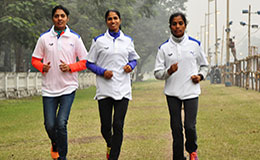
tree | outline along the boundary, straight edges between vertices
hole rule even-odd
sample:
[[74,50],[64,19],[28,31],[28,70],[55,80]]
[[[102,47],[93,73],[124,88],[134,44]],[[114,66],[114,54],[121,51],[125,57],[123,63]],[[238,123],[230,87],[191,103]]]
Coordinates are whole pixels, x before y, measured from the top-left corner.
[[49,23],[46,17],[51,17],[51,13],[50,8],[57,4],[52,0],[25,0],[19,1],[11,0],[4,0],[1,7],[0,24],[0,35],[1,39],[0,42],[1,44],[0,49],[7,46],[11,48],[5,53],[5,57],[11,56],[10,60],[15,59],[16,69],[17,72],[23,71],[28,69],[28,63],[29,65],[28,59],[26,54],[32,54],[27,48],[33,48],[37,39],[42,31],[42,29],[46,27]]

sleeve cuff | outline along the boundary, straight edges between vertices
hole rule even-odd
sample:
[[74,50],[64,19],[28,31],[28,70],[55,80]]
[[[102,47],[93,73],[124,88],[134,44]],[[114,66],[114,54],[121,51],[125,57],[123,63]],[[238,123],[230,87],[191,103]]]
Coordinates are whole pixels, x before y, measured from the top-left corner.
[[204,80],[204,76],[202,74],[198,74],[199,77],[200,75],[201,80]]

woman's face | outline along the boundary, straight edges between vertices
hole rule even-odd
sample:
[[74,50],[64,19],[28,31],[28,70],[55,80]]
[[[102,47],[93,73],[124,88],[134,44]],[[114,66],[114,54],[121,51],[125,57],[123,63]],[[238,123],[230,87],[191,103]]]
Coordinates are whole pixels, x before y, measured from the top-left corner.
[[61,9],[57,9],[53,17],[52,16],[53,23],[55,27],[55,30],[64,30],[66,27],[66,25],[69,20],[69,19],[65,12]]
[[118,15],[114,12],[109,12],[107,19],[106,18],[106,23],[109,30],[114,32],[118,32],[119,30],[120,24],[121,26],[121,20]]
[[178,17],[174,17],[170,26],[171,32],[175,37],[182,37],[184,34],[186,27],[186,26],[181,16],[176,16]]

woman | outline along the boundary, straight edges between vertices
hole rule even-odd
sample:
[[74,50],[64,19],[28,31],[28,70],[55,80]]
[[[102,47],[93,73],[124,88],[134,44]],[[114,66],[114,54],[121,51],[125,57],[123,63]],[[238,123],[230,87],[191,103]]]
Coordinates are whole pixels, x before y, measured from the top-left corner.
[[[46,32],[42,34],[39,38],[32,56],[32,65],[42,73],[42,88],[44,119],[45,128],[51,141],[51,155],[53,159],[66,160],[67,151],[68,151],[67,129],[67,125],[71,108],[75,95],[76,90],[78,87],[78,76],[77,72],[86,69],[85,65],[86,61],[87,51],[79,35],[73,31],[66,25],[69,20],[69,10],[60,5],[52,9],[52,19],[54,26]],[[77,62],[77,56],[80,61]],[[43,63],[40,61],[43,60]]]
[[185,136],[186,140],[185,145],[187,151],[189,152],[190,160],[198,160],[197,151],[196,119],[198,108],[198,97],[201,92],[199,82],[206,77],[208,69],[208,63],[199,41],[188,36],[185,32],[187,21],[185,15],[182,13],[176,13],[171,15],[169,20],[170,28],[172,34],[168,40],[159,47],[155,64],[154,74],[157,79],[166,80],[164,91],[167,101],[170,117],[170,121],[173,139],[173,160],[181,160],[185,159],[184,154],[183,130],[181,112],[183,103],[184,107],[184,113],[185,117],[184,120]]
[[[131,86],[130,73],[135,67],[138,61],[136,61],[139,57],[134,48],[134,44],[132,38],[124,34],[120,29],[121,22],[121,18],[120,13],[116,10],[108,10],[105,15],[106,24],[108,28],[106,32],[94,38],[87,58],[87,68],[96,74],[97,87],[95,99],[98,100],[99,111],[101,123],[101,132],[107,144],[107,159],[112,160],[117,160],[119,156],[122,143],[123,139],[123,133],[124,121],[128,106],[128,102],[132,99],[131,92]],[[114,109],[114,116],[112,114]],[[112,120],[112,115],[113,117],[113,123]],[[113,128],[113,131],[110,130]]]

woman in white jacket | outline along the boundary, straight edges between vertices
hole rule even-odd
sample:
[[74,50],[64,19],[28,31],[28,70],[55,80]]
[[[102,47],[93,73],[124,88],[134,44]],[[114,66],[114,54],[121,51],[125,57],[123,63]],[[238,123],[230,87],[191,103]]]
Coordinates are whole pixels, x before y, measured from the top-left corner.
[[139,56],[136,52],[134,46],[133,39],[123,33],[120,29],[121,22],[121,18],[120,13],[116,10],[108,10],[105,15],[106,24],[108,28],[106,32],[94,38],[87,58],[87,68],[96,74],[97,87],[95,99],[98,100],[99,111],[100,115],[101,125],[101,132],[107,144],[107,159],[112,160],[117,160],[119,156],[123,139],[123,133],[124,121],[126,114],[128,106],[128,102],[132,99],[130,74],[137,64],[137,59],[139,59]]
[[43,111],[45,128],[51,142],[51,157],[55,160],[66,160],[68,149],[68,139],[67,126],[72,105],[78,86],[78,71],[86,69],[85,65],[87,56],[87,51],[79,34],[70,29],[67,24],[69,21],[69,10],[62,5],[58,5],[52,9],[52,16],[53,26],[46,32],[41,35],[36,44],[32,57],[32,65],[42,73],[42,91]]
[[185,159],[184,154],[184,145],[183,130],[181,114],[182,104],[184,105],[184,112],[185,116],[184,121],[185,134],[186,138],[185,146],[187,151],[189,152],[190,160],[198,160],[197,151],[197,147],[196,120],[198,108],[198,97],[201,92],[199,82],[206,77],[208,70],[208,63],[199,41],[196,40],[185,33],[187,22],[185,15],[182,13],[176,13],[171,15],[169,22],[172,36],[159,47],[155,64],[154,74],[157,79],[164,80],[166,81],[164,91],[166,97],[170,115],[170,121],[173,139],[173,160],[180,160]]

